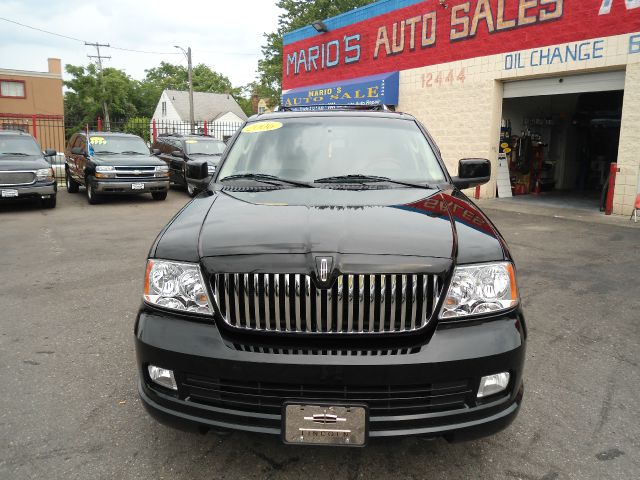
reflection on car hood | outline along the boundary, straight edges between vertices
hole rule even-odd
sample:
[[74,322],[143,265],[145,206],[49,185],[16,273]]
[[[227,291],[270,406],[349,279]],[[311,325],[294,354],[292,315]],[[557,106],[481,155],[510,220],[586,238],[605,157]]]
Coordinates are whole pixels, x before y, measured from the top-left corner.
[[208,165],[215,166],[217,166],[220,161],[221,157],[219,156],[215,156],[199,154],[190,154],[189,157],[190,160],[205,161],[206,161]]
[[33,170],[47,168],[51,166],[42,156],[36,155],[29,156],[13,155],[0,155],[0,171],[15,170]]
[[500,236],[481,211],[460,194],[422,189],[337,190],[328,188],[314,189],[297,188],[252,192],[219,192],[198,198],[189,204],[170,224],[152,251],[157,258],[197,261],[203,257],[239,255],[324,253],[411,256],[455,259],[460,263],[502,260],[505,254]]

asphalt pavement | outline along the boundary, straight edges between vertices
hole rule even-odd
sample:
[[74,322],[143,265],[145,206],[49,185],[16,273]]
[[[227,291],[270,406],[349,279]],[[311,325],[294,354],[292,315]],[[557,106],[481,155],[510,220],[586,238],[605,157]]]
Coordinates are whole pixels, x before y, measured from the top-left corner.
[[285,446],[275,437],[244,433],[198,435],[174,430],[156,423],[145,412],[137,397],[133,323],[140,300],[147,250],[162,227],[188,200],[186,193],[173,189],[165,202],[154,202],[149,196],[117,198],[90,207],[83,193],[72,195],[60,191],[56,210],[42,210],[35,205],[0,205],[0,479],[261,479],[265,478],[416,479],[627,479],[640,477],[640,229],[627,227],[626,218],[603,223],[517,211],[486,209],[509,243],[517,263],[521,293],[530,334],[525,372],[525,399],[520,415],[509,429],[487,439],[457,444],[419,438],[379,440],[362,449]]

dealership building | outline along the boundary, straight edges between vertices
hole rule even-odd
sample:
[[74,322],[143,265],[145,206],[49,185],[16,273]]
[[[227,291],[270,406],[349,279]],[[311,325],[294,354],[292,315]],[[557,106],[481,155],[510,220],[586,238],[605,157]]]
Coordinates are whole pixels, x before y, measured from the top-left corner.
[[286,34],[283,49],[283,104],[293,106],[340,104],[385,104],[415,116],[433,134],[450,173],[456,175],[458,159],[470,157],[489,158],[492,163],[492,180],[473,193],[483,198],[531,195],[585,208],[603,208],[608,190],[613,213],[630,215],[639,191],[640,139],[640,0],[382,0]]

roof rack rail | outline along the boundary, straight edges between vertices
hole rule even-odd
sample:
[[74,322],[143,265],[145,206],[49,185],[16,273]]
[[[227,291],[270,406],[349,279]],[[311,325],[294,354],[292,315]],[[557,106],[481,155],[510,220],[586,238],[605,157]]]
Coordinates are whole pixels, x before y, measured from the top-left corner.
[[306,111],[329,110],[355,110],[378,111],[387,111],[391,112],[395,111],[395,107],[384,104],[366,105],[342,104],[331,104],[329,105],[316,105],[294,106],[289,106],[281,105],[275,107],[274,112],[287,111]]

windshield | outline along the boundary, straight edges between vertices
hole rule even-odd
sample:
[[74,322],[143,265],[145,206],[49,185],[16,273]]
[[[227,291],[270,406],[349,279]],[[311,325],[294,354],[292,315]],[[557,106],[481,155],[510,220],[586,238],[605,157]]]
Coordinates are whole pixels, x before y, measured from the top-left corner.
[[217,180],[234,175],[251,173],[271,175],[286,179],[308,182],[332,176],[359,175],[386,177],[391,179],[418,182],[437,183],[446,181],[443,172],[426,138],[415,122],[397,119],[362,117],[340,117],[325,117],[293,118],[275,121],[251,123],[244,127],[228,154]]
[[218,140],[204,139],[189,139],[185,141],[187,154],[220,155],[223,153],[226,146],[223,142]]
[[141,138],[137,137],[104,136],[92,135],[90,137],[90,141],[96,154],[105,153],[115,153],[140,154],[149,155],[149,149]]
[[9,155],[13,154],[34,156],[35,155],[42,155],[40,148],[36,141],[32,138],[27,136],[0,136],[0,155]]

